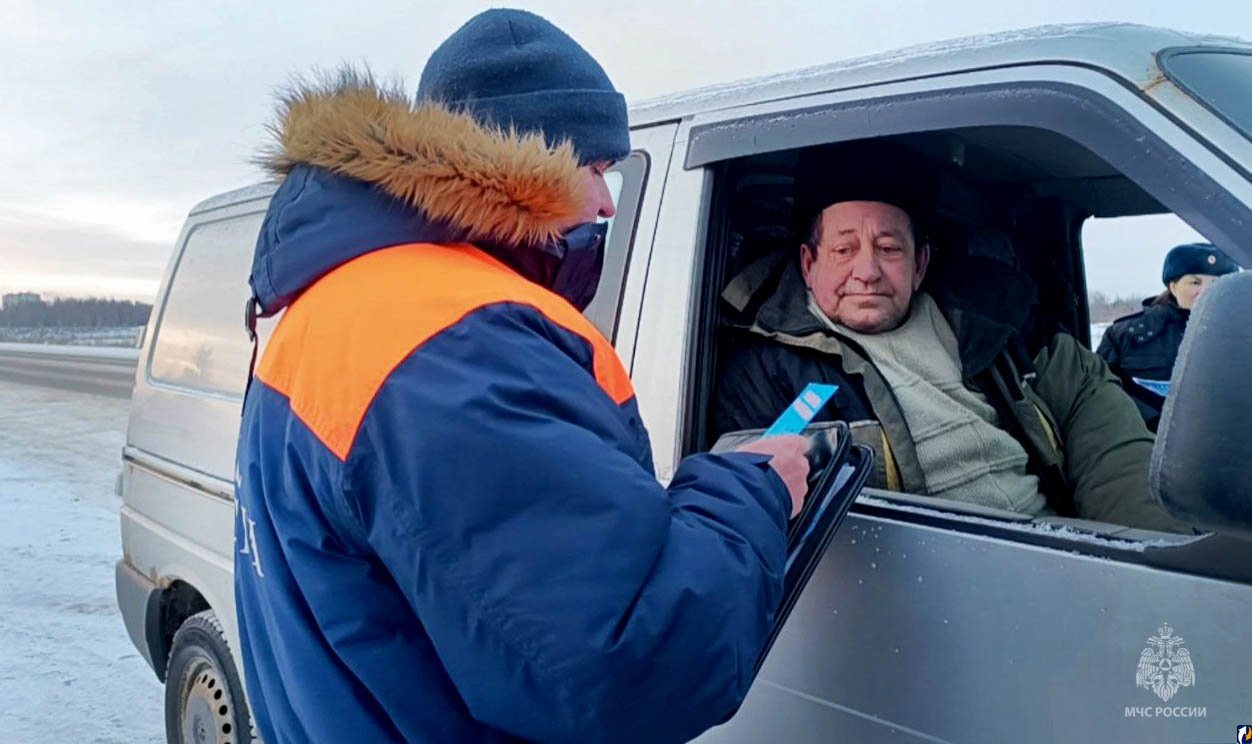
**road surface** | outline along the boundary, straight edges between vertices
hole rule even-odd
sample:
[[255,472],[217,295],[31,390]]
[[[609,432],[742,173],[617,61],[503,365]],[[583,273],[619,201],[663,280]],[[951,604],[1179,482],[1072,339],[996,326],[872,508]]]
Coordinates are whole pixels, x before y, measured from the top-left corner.
[[120,502],[113,489],[120,468],[129,401],[0,381],[0,728],[0,741],[27,744],[70,742],[157,744],[164,741],[162,686],[131,644],[117,609],[114,590],[114,564],[121,555],[118,511]]
[[0,345],[0,381],[126,399],[131,395],[137,362],[137,349],[57,347],[6,343]]

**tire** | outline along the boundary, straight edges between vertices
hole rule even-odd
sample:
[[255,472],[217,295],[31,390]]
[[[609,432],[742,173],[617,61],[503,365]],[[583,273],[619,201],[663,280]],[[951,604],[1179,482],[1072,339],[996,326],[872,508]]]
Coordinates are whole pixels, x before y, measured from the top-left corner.
[[167,668],[165,686],[165,716],[167,741],[173,744],[247,744],[253,741],[250,714],[242,685],[219,622],[213,610],[205,610],[186,619],[175,634]]

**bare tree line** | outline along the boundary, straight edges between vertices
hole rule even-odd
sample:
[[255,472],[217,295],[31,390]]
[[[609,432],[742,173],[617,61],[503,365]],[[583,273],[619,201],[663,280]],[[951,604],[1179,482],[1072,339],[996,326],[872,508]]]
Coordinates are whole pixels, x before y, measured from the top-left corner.
[[1111,297],[1100,291],[1091,291],[1088,298],[1091,323],[1110,322],[1143,309],[1143,297],[1137,296]]
[[152,308],[150,304],[124,300],[89,298],[74,298],[12,304],[0,310],[0,326],[11,327],[71,327],[90,328],[139,326],[146,325]]

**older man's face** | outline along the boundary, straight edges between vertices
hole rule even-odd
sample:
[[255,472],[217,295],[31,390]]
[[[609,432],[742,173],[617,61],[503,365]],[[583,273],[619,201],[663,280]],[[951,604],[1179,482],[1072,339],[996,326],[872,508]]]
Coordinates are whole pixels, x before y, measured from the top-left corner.
[[802,249],[802,269],[805,281],[821,310],[836,323],[861,333],[876,333],[895,329],[907,315],[912,295],[921,284],[928,261],[928,250],[914,245],[910,220],[906,212],[894,206],[878,202],[853,201],[837,203],[825,209],[821,214],[820,239],[817,246],[805,245]]

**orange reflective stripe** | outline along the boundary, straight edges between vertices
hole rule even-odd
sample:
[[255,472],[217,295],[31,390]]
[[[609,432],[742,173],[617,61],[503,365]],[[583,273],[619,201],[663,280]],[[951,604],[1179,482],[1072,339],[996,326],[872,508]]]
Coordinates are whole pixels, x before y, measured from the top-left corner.
[[291,409],[336,456],[345,460],[368,408],[385,380],[413,351],[478,308],[504,301],[531,306],[552,322],[586,340],[593,348],[593,373],[600,387],[619,406],[634,397],[629,377],[611,345],[585,317],[561,297],[525,279],[473,246],[414,244],[377,250],[343,265],[318,281],[288,308],[270,340],[255,375],[290,400]]

